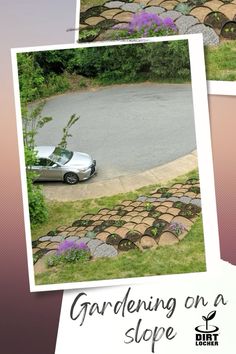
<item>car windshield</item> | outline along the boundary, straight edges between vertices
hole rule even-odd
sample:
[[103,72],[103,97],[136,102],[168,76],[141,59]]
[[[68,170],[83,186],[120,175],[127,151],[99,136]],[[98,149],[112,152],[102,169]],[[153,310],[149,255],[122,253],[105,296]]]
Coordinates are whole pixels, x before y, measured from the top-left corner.
[[64,165],[72,158],[73,154],[74,153],[70,151],[59,147],[56,147],[52,154],[51,154],[49,158],[55,163],[60,163],[58,164]]

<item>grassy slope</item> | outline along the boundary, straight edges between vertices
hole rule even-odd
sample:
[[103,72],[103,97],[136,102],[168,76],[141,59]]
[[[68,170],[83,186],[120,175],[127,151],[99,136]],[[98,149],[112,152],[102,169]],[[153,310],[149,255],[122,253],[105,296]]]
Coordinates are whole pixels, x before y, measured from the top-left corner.
[[49,284],[84,281],[89,280],[95,280],[125,278],[149,276],[153,275],[174,274],[196,272],[201,272],[206,270],[205,262],[204,243],[202,225],[202,218],[200,217],[193,226],[187,236],[177,245],[161,247],[155,250],[148,250],[143,252],[137,251],[131,251],[121,254],[114,258],[99,259],[95,261],[89,261],[85,263],[65,264],[52,268],[47,271],[36,276],[36,284]]
[[84,11],[91,7],[95,6],[102,5],[107,1],[104,0],[81,0],[80,5],[81,3],[80,7],[81,11]]
[[205,49],[206,61],[207,79],[210,80],[236,81],[236,41],[231,41],[229,42],[222,42],[219,46],[215,47],[208,47]]

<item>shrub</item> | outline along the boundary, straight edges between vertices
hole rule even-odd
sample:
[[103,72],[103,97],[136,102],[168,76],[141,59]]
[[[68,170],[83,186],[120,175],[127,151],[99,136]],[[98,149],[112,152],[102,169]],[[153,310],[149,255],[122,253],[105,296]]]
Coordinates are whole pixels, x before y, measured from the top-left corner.
[[56,252],[56,254],[51,257],[50,256],[47,260],[47,264],[49,267],[54,266],[60,263],[66,263],[83,262],[88,261],[90,258],[90,252],[88,247],[85,243],[81,242],[79,243],[75,241],[65,240],[64,241],[60,243]]
[[27,185],[28,195],[28,200],[30,219],[32,225],[36,225],[37,224],[42,223],[47,220],[48,214],[44,198],[40,186],[36,185],[33,184],[33,181],[36,176],[36,175],[31,169],[31,167],[36,161],[37,160],[35,152],[26,146],[25,147],[25,163],[27,167],[26,170]]
[[168,35],[177,33],[177,28],[172,19],[170,18],[166,18],[162,19],[162,18],[155,14],[143,11],[133,15],[132,21],[126,25],[117,25],[114,29],[118,29],[117,36],[121,38],[128,38],[126,37],[133,38],[148,37]]

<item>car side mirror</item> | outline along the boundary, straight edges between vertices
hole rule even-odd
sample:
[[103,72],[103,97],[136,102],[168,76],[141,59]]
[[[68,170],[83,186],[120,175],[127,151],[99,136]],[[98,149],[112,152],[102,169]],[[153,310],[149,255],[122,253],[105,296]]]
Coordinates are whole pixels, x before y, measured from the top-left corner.
[[58,167],[58,166],[55,162],[52,166],[53,168]]

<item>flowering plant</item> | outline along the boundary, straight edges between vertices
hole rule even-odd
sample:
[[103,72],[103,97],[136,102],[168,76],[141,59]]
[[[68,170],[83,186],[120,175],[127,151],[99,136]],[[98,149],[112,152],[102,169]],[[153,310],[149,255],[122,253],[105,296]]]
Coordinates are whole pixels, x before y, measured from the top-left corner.
[[133,15],[131,22],[126,25],[118,25],[114,28],[120,30],[118,35],[121,37],[133,37],[131,38],[148,37],[159,36],[173,34],[177,33],[177,28],[172,19],[167,17],[163,19],[156,14],[143,11]]
[[185,226],[181,223],[177,222],[171,222],[168,228],[168,230],[172,232],[177,236],[178,236],[184,232],[186,230]]
[[56,254],[49,258],[48,258],[47,262],[48,266],[54,266],[61,262],[68,263],[70,263],[78,261],[84,261],[89,260],[90,256],[90,252],[88,246],[83,242],[78,243],[78,242],[70,240],[64,240],[64,241],[60,243],[56,252]]

